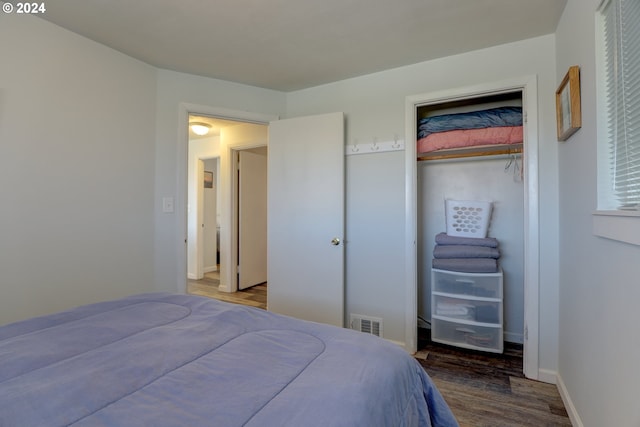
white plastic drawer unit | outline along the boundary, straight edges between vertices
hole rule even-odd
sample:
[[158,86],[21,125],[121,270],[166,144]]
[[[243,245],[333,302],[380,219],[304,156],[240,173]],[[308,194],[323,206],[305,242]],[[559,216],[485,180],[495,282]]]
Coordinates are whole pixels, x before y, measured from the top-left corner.
[[479,297],[502,299],[502,272],[494,273],[466,273],[443,270],[432,269],[432,286],[433,292],[440,292],[450,294]]
[[500,325],[482,326],[475,324],[470,324],[448,321],[434,318],[432,322],[432,340],[436,342],[472,349],[498,353],[502,353],[503,347],[502,329]]
[[433,293],[433,305],[434,309],[432,313],[437,316],[458,320],[467,320],[482,323],[502,324],[502,304],[500,300],[494,299],[489,299],[455,298],[437,293]]
[[496,273],[466,273],[432,269],[432,293],[431,297],[432,329],[432,341],[473,349],[501,353],[503,349],[503,271]]

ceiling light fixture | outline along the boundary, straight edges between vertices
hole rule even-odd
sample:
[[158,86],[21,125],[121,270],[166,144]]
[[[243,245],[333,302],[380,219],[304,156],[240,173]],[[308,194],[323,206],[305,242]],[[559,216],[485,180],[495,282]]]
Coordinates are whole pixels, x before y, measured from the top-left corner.
[[207,134],[211,128],[211,125],[207,123],[201,122],[191,122],[190,125],[191,129],[196,135],[203,136]]

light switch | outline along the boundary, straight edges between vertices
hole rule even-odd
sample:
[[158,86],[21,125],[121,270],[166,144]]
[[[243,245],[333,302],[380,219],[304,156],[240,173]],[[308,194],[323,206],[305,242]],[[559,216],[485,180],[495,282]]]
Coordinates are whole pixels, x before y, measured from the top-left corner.
[[174,198],[172,197],[163,197],[163,201],[162,208],[163,213],[173,213],[174,211]]

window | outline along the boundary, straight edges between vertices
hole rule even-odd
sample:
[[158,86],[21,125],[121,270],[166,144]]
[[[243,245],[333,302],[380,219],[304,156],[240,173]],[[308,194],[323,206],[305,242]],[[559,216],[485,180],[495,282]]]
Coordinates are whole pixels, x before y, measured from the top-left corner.
[[640,211],[640,0],[605,0],[599,9],[597,19],[599,28],[598,71],[598,190],[598,209],[620,211]]

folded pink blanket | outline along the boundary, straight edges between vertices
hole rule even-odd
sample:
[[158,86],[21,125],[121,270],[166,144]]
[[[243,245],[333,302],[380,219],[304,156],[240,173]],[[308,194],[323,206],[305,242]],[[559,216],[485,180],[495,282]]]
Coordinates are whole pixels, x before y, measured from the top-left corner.
[[498,272],[498,263],[497,259],[489,258],[434,258],[432,261],[432,267],[435,269],[461,272],[472,273],[494,273]]
[[487,246],[467,245],[435,245],[433,253],[434,258],[494,258],[496,259],[500,257],[500,251],[496,248]]
[[424,153],[444,149],[449,149],[470,147],[484,145],[508,144],[523,143],[523,126],[506,126],[504,127],[494,127],[475,129],[456,130],[434,133],[422,138],[417,141],[417,153]]
[[437,234],[435,238],[436,243],[440,245],[462,245],[485,246],[495,248],[497,248],[499,243],[497,239],[489,237],[483,238],[462,237],[456,236],[450,236],[443,232]]

